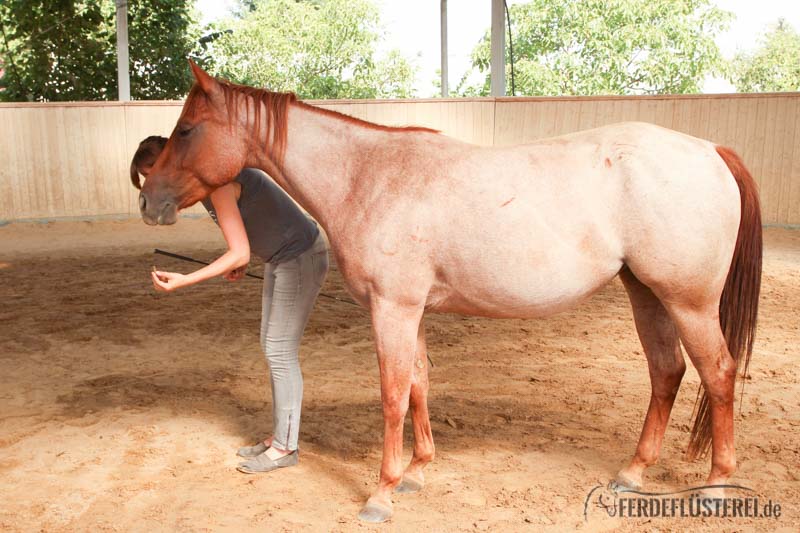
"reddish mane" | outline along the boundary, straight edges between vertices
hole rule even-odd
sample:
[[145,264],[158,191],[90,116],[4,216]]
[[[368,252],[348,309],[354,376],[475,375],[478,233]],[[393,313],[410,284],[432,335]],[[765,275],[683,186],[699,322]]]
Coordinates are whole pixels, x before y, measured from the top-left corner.
[[[372,129],[390,132],[418,132],[441,133],[437,130],[418,126],[397,127],[381,125],[357,118],[332,110],[316,107],[298,100],[294,93],[280,93],[233,83],[226,80],[217,78],[219,86],[223,92],[231,123],[238,119],[240,98],[245,98],[245,109],[249,120],[252,107],[255,124],[254,134],[257,139],[261,138],[261,120],[262,104],[267,113],[266,120],[265,142],[267,150],[276,165],[282,166],[286,147],[288,120],[288,110],[290,105],[295,105],[356,125]],[[204,93],[195,83],[187,98],[187,109],[191,109],[198,93]]]
[[302,101],[296,101],[297,104],[315,112],[337,118],[346,122],[376,130],[392,132],[425,132],[438,134],[441,131],[430,128],[419,126],[387,126],[374,123],[348,115],[332,110],[313,106]]

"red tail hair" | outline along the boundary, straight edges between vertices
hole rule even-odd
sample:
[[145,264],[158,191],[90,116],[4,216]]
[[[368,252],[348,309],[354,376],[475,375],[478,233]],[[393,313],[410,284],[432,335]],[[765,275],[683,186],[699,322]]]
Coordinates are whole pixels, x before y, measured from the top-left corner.
[[[737,369],[742,377],[746,376],[752,354],[758,311],[762,264],[762,230],[759,198],[756,183],[739,156],[729,148],[718,146],[716,150],[731,172],[739,188],[741,201],[741,215],[738,235],[730,268],[720,301],[719,314],[721,327],[730,353],[737,364]],[[703,389],[699,390],[694,422],[687,453],[690,459],[705,455],[711,446],[711,419],[708,399]]]

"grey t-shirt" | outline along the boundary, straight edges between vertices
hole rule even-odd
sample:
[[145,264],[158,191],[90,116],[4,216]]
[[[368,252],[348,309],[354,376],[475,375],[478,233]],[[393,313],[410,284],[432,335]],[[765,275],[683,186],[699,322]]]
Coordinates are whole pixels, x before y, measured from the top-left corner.
[[[315,222],[302,212],[289,196],[262,171],[247,167],[235,179],[241,186],[241,194],[237,203],[239,208],[252,252],[266,262],[276,264],[296,258],[311,247],[319,234],[319,230]],[[218,224],[216,213],[209,197],[201,201],[214,221]]]

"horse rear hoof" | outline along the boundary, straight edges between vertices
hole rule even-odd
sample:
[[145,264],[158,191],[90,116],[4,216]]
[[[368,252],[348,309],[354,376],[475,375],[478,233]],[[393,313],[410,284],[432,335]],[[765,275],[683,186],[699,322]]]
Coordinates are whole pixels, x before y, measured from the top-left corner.
[[710,485],[712,486],[707,486],[700,490],[698,496],[701,501],[705,503],[710,505],[714,505],[716,500],[723,500],[725,497],[725,491],[724,487],[720,486]]
[[358,518],[363,521],[371,523],[380,523],[388,521],[392,515],[392,509],[382,504],[368,500],[368,501],[361,510],[358,515]]
[[395,493],[405,494],[419,492],[423,487],[423,483],[408,477],[404,476],[401,482],[395,489]]

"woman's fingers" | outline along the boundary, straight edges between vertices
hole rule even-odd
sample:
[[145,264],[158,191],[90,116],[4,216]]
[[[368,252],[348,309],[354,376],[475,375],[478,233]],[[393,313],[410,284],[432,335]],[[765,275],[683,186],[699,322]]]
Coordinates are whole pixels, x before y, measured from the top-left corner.
[[244,276],[246,271],[246,267],[239,267],[223,275],[223,278],[229,281],[236,281],[242,279]]
[[152,271],[151,274],[151,278],[155,289],[164,292],[169,292],[174,288],[169,285],[170,278],[171,273],[158,271]]

